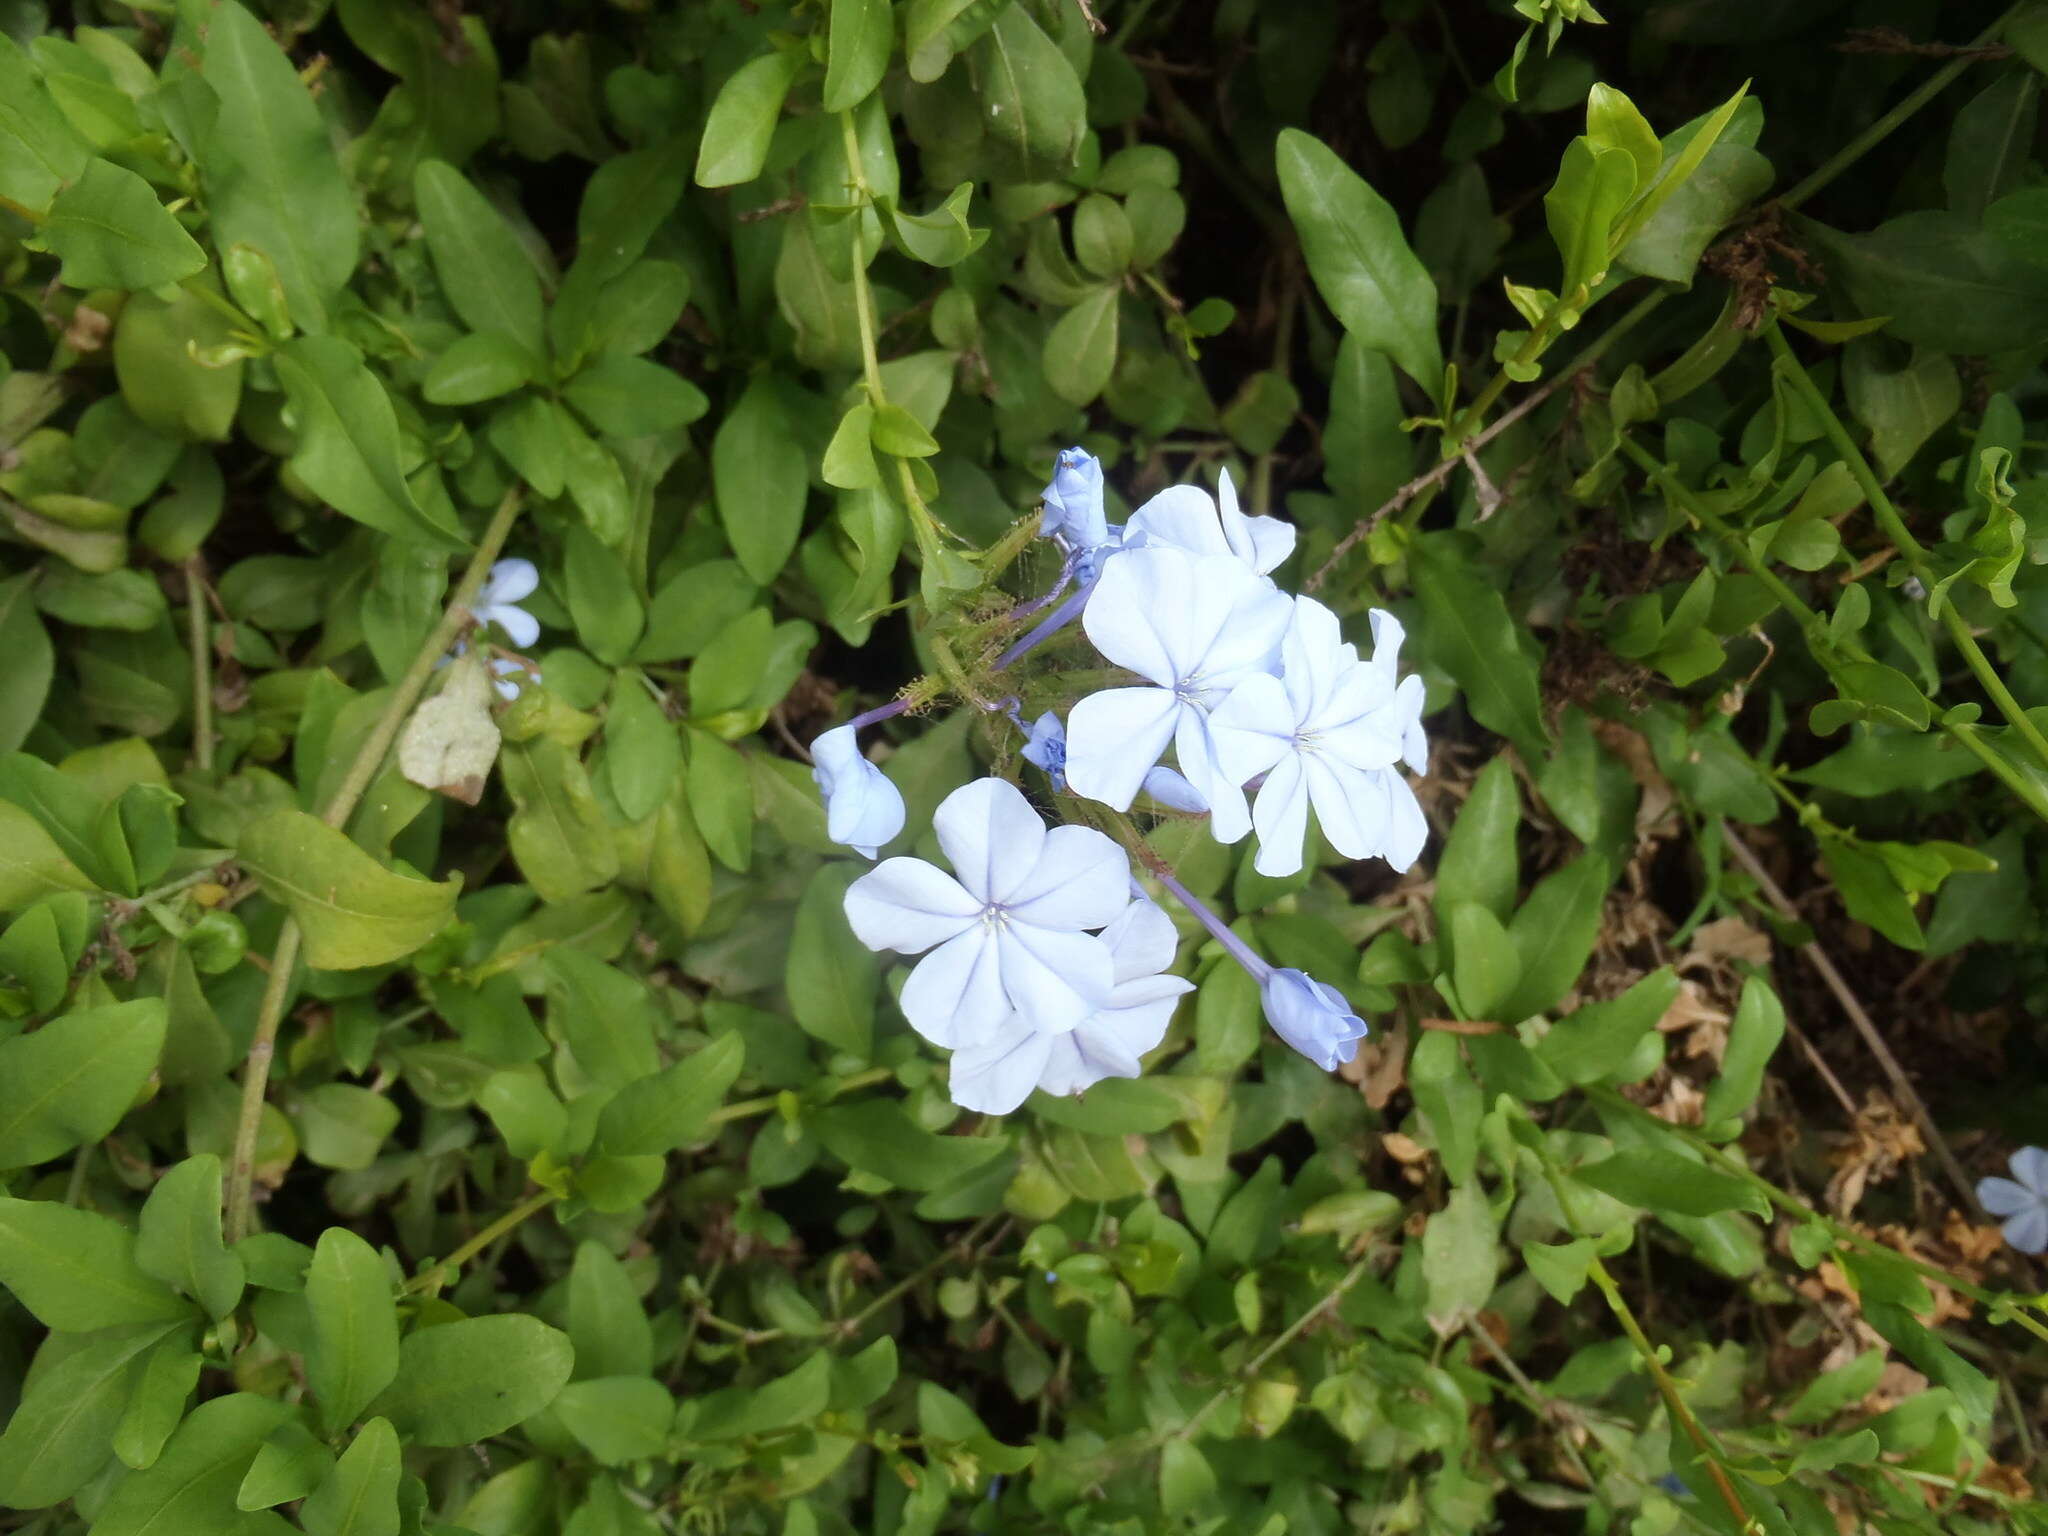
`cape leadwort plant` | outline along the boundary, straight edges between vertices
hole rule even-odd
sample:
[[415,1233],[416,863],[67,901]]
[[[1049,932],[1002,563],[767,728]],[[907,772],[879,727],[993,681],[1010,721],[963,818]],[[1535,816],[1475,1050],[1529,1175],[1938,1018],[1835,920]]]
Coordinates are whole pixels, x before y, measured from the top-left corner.
[[[925,1039],[954,1052],[949,1083],[955,1103],[992,1114],[1012,1111],[1035,1089],[1074,1094],[1109,1076],[1136,1077],[1191,982],[1165,974],[1176,951],[1174,924],[1134,877],[1127,848],[1142,851],[1143,872],[1182,905],[1259,984],[1266,1019],[1287,1043],[1327,1070],[1351,1059],[1368,1028],[1333,986],[1265,961],[1139,842],[1124,814],[1142,796],[1157,810],[1202,816],[1219,843],[1256,835],[1255,869],[1271,877],[1302,869],[1310,815],[1339,854],[1409,868],[1424,844],[1427,824],[1400,767],[1427,769],[1421,681],[1396,675],[1403,629],[1390,613],[1372,612],[1369,656],[1342,639],[1338,617],[1314,599],[1283,592],[1268,575],[1293,552],[1294,528],[1276,518],[1244,515],[1226,470],[1213,497],[1195,485],[1174,486],[1143,504],[1121,527],[1107,522],[1100,461],[1075,447],[1060,453],[1038,529],[1064,557],[1052,587],[1006,615],[1006,629],[1023,632],[985,668],[992,682],[1078,619],[1090,646],[1131,681],[1093,690],[1026,725],[1016,693],[992,699],[960,687],[981,710],[1005,716],[1021,734],[1020,752],[1086,823],[1047,827],[1018,786],[994,776],[955,789],[937,808],[933,830],[953,872],[914,857],[891,857],[849,886],[844,907],[853,932],[870,948],[921,956],[899,995],[903,1015]],[[857,732],[933,696],[926,686],[820,735],[811,746],[830,837],[872,859],[904,829],[906,809],[898,788],[859,750]]]

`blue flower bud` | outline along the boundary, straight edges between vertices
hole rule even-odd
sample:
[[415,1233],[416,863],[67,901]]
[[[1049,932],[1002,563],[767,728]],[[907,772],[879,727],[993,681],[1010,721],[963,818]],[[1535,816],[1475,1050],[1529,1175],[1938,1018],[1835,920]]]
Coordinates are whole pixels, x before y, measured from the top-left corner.
[[1063,538],[1069,547],[1089,551],[1108,541],[1108,531],[1104,506],[1103,475],[1099,460],[1079,447],[1063,449],[1057,457],[1054,478],[1041,495],[1045,510],[1040,530],[1041,536]]
[[1290,1046],[1328,1071],[1355,1057],[1357,1041],[1368,1033],[1368,1027],[1335,989],[1295,969],[1273,969],[1261,983],[1262,1005],[1268,1022]]

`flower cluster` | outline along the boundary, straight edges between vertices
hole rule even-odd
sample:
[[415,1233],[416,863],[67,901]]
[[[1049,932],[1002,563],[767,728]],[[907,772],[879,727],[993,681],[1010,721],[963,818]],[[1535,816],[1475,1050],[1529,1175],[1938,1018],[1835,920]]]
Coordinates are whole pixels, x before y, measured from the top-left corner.
[[[1336,852],[1408,868],[1422,849],[1427,825],[1400,768],[1426,769],[1421,681],[1397,676],[1403,629],[1390,613],[1372,612],[1369,655],[1343,639],[1338,616],[1315,600],[1281,591],[1269,574],[1294,551],[1294,528],[1273,517],[1245,515],[1226,471],[1213,498],[1197,486],[1176,486],[1147,501],[1121,526],[1107,521],[1101,464],[1079,448],[1060,453],[1039,529],[1064,555],[1054,587],[1010,616],[1017,626],[1050,609],[992,664],[999,674],[1075,620],[1103,659],[1134,676],[1026,724],[1014,698],[1000,706],[1023,736],[1021,755],[1044,772],[1051,787],[1126,812],[1142,793],[1155,807],[1201,816],[1223,844],[1256,834],[1255,869],[1271,877],[1302,869],[1311,814]],[[956,1103],[993,1113],[1012,1110],[1035,1088],[1074,1093],[1107,1076],[1135,1076],[1190,983],[1164,974],[1176,950],[1173,922],[1134,885],[1124,851],[1099,830],[1045,824],[1015,785],[991,777],[951,793],[935,815],[935,833],[954,873],[914,858],[890,858],[852,885],[845,900],[850,926],[868,947],[922,955],[899,998],[905,1017],[927,1040],[954,1051],[950,1084]],[[1351,1059],[1367,1028],[1336,989],[1299,971],[1271,966],[1168,873],[1151,873],[1259,983],[1266,1018],[1287,1043],[1327,1070]],[[857,730],[906,709],[901,699],[820,735],[812,752],[831,837],[873,859],[905,826],[901,793],[857,747]]]

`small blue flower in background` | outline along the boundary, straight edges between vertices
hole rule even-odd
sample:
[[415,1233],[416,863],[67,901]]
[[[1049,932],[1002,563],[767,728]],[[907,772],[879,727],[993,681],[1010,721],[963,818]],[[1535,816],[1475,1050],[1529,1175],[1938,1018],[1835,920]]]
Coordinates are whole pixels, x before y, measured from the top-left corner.
[[1092,828],[1064,825],[1049,830],[1019,790],[1006,781],[985,777],[950,793],[934,815],[934,831],[955,873],[909,856],[888,859],[848,887],[843,906],[855,935],[871,949],[926,954],[904,984],[898,1006],[915,1029],[934,1044],[955,1049],[983,1044],[1016,1015],[1038,1030],[1070,1030],[1110,1003],[1118,969],[1111,949],[1090,931],[1111,924],[1128,905],[1129,859],[1111,839]]
[[1245,678],[1270,670],[1291,611],[1291,600],[1232,556],[1197,556],[1175,548],[1150,548],[1120,553],[1104,570],[1082,621],[1090,639],[1102,656],[1143,676],[1152,686],[1105,689],[1078,701],[1068,716],[1067,777],[1075,792],[1125,810],[1168,745],[1173,744],[1180,773],[1210,808],[1212,831],[1220,843],[1236,842],[1251,829],[1250,809],[1240,784],[1219,765],[1208,714]]
[[532,562],[517,557],[498,561],[492,567],[470,611],[478,623],[494,625],[507,636],[515,647],[525,649],[534,645],[540,635],[540,625],[533,616],[515,605],[535,591],[539,584],[538,570]]
[[1045,1028],[1020,1013],[986,1042],[955,1051],[949,1083],[954,1103],[987,1113],[1010,1113],[1036,1088],[1055,1095],[1077,1094],[1107,1077],[1135,1078],[1142,1074],[1141,1058],[1162,1040],[1179,997],[1193,989],[1192,982],[1163,973],[1173,963],[1179,939],[1171,919],[1155,903],[1141,897],[1132,901],[1099,935],[1114,960],[1113,989],[1103,1006],[1071,1029]]
[[823,733],[812,742],[813,776],[825,801],[828,837],[854,849],[872,861],[880,847],[895,838],[903,829],[906,808],[899,790],[858,748],[855,724],[849,723]]
[[1358,1041],[1368,1034],[1368,1027],[1333,987],[1315,980],[1299,970],[1275,968],[1261,981],[1262,1006],[1268,1022],[1287,1044],[1327,1071],[1354,1058]]
[[1382,667],[1360,660],[1354,648],[1343,641],[1337,616],[1313,598],[1297,597],[1281,651],[1281,674],[1249,677],[1212,715],[1210,722],[1222,760],[1231,777],[1242,781],[1264,772],[1253,816],[1260,844],[1254,866],[1262,874],[1280,878],[1301,869],[1310,806],[1331,845],[1349,860],[1383,855],[1396,870],[1407,870],[1420,851],[1427,829],[1411,789],[1391,767],[1401,756],[1405,726],[1395,685]]
[[1260,576],[1272,571],[1292,553],[1297,537],[1294,526],[1271,516],[1246,517],[1242,512],[1227,468],[1220,473],[1216,499],[1197,486],[1174,486],[1155,496],[1135,511],[1124,528],[1123,547],[1173,547],[1197,554],[1231,556]]
[[2048,1149],[2029,1145],[2014,1152],[2008,1163],[2014,1178],[1988,1177],[1977,1183],[1977,1197],[1986,1211],[2002,1219],[2004,1239],[2016,1250],[2035,1256],[2048,1250]]

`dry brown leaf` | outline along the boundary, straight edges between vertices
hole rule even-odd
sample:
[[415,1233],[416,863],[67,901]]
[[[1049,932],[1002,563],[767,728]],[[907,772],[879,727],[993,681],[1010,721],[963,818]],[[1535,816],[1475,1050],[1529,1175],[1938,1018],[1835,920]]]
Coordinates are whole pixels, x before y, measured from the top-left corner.
[[1772,948],[1770,936],[1740,918],[1731,916],[1704,925],[1695,932],[1692,943],[1677,965],[1680,970],[1698,967],[1723,967],[1734,961],[1763,966],[1771,960]]

